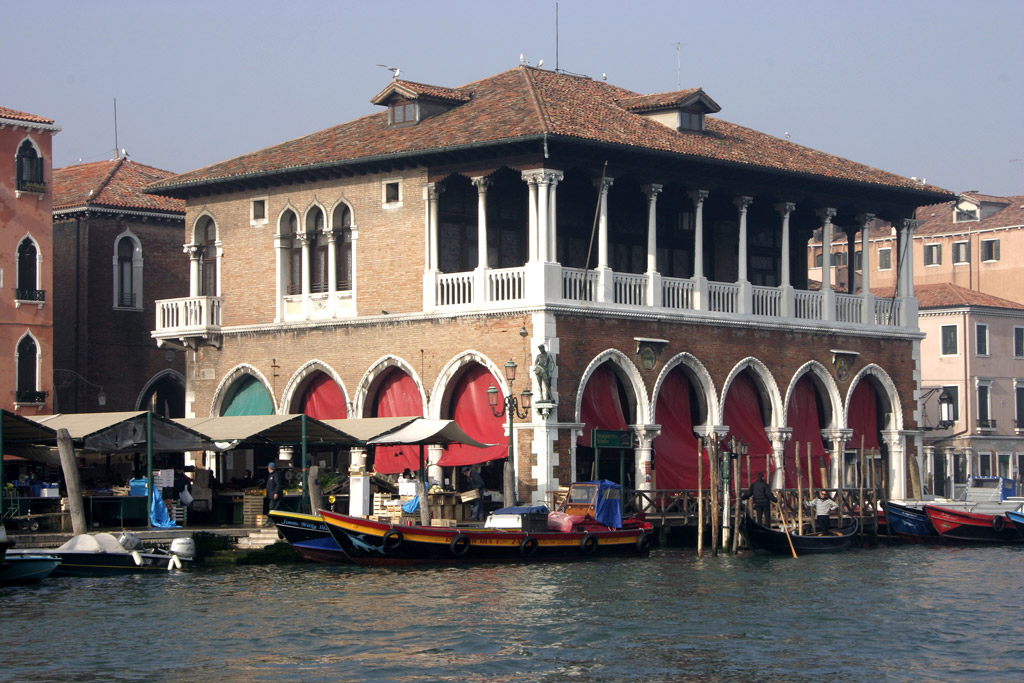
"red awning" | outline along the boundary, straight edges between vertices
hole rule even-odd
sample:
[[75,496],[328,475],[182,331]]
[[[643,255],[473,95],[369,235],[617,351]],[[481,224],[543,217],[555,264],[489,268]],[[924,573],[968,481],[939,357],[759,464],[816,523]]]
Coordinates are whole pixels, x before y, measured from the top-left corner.
[[330,419],[347,419],[347,411],[345,398],[338,384],[329,376],[325,374],[320,374],[310,382],[304,393],[300,410],[308,416],[319,420]]
[[[377,392],[375,417],[422,416],[422,401],[414,380],[410,376],[398,369],[392,369],[383,379]],[[374,451],[374,470],[380,474],[398,474],[407,469],[414,471],[419,470],[419,449],[414,446],[379,446]]]
[[453,406],[452,417],[467,435],[479,442],[493,445],[486,448],[479,448],[457,443],[450,445],[438,463],[443,466],[456,466],[469,465],[506,458],[508,454],[508,438],[503,427],[508,417],[496,417],[488,404],[487,388],[498,383],[487,369],[479,365],[475,365],[468,368],[459,379],[453,391],[451,402]]
[[[680,490],[697,489],[697,457],[698,441],[693,431],[690,407],[690,382],[681,370],[675,370],[666,377],[659,392],[656,408],[656,420],[661,426],[661,433],[653,442],[654,456],[653,460],[657,489]],[[704,487],[709,486],[709,469],[706,465],[703,469]]]
[[758,472],[769,472],[775,469],[769,457],[772,452],[772,447],[766,433],[760,409],[759,395],[753,382],[747,374],[742,373],[734,377],[725,400],[723,417],[730,430],[719,447],[724,450],[732,437],[747,444],[751,471],[747,472],[746,457],[740,462],[741,472],[741,481],[745,482],[749,476],[752,482]]
[[587,447],[591,446],[591,433],[593,429],[626,430],[628,426],[620,399],[619,380],[606,364],[597,368],[588,380],[583,396],[581,408],[581,420],[586,424],[583,433],[578,440],[578,444]]
[[811,450],[811,471],[810,487],[826,486],[827,482],[821,481],[821,465],[828,467],[829,459],[821,437],[821,428],[816,405],[815,390],[810,377],[805,375],[797,383],[791,396],[787,414],[787,425],[793,430],[790,439],[785,445],[784,450],[786,480],[785,487],[792,488],[797,487],[796,468],[797,443],[799,445],[800,466],[802,473],[802,485],[808,486],[807,457],[808,444]]

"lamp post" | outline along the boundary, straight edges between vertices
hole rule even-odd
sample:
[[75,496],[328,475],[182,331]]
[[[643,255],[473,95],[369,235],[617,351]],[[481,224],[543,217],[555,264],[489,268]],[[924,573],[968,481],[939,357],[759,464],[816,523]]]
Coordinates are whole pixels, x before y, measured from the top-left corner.
[[[517,366],[511,359],[504,365],[506,378],[510,386],[510,394],[499,401],[499,391],[493,384],[486,390],[488,402],[494,416],[500,418],[508,415],[508,453],[503,472],[503,478],[504,498],[506,506],[515,505],[515,475],[513,459],[513,428],[514,418],[524,419],[528,417],[532,399],[532,393],[529,389],[525,389],[518,398],[511,392],[511,388],[515,378]],[[501,411],[497,409],[499,402],[502,403]]]

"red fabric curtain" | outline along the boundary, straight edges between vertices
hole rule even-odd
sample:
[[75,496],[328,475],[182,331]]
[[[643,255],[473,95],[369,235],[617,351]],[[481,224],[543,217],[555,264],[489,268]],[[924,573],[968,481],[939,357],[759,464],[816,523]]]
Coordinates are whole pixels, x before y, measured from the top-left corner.
[[344,396],[337,384],[332,378],[325,374],[320,374],[309,383],[302,399],[301,412],[314,419],[346,419],[347,411]]
[[584,393],[581,408],[581,421],[586,424],[583,433],[577,444],[589,447],[591,443],[591,433],[592,429],[627,430],[627,422],[620,399],[618,379],[605,364],[596,369],[588,381]]
[[455,466],[468,465],[506,458],[508,454],[508,438],[503,427],[508,416],[496,417],[488,403],[487,396],[487,387],[499,384],[483,366],[473,365],[465,371],[454,388],[451,401],[452,409],[452,417],[467,435],[482,443],[496,444],[488,448],[479,448],[462,444],[451,444],[440,458],[439,464],[443,466]]
[[[793,488],[797,486],[796,473],[796,456],[798,443],[803,486],[808,486],[808,476],[810,476],[810,487],[825,486],[826,482],[821,481],[821,460],[823,456],[826,469],[829,461],[827,452],[822,441],[820,432],[821,428],[815,401],[815,390],[809,377],[805,376],[799,380],[794,388],[787,414],[787,425],[793,429],[790,440],[785,444],[784,452],[786,477],[785,481],[786,487]],[[811,450],[811,473],[807,473],[807,449],[809,443]]]
[[[394,368],[383,379],[377,392],[375,417],[422,416],[422,402],[414,380],[407,374]],[[419,446],[384,446],[375,448],[374,469],[379,474],[397,474],[407,468],[413,471],[419,471]]]
[[774,470],[774,464],[770,464],[771,444],[764,430],[764,425],[759,407],[758,392],[753,382],[744,372],[735,377],[730,386],[724,405],[724,422],[730,429],[720,447],[724,450],[732,437],[747,444],[751,471],[747,473],[746,456],[740,461],[741,485],[745,485],[749,475],[751,481],[755,480],[757,472],[770,472]]
[[863,435],[865,449],[879,448],[877,416],[877,398],[874,388],[866,381],[861,381],[854,390],[850,402],[848,413],[848,419],[849,427],[854,431],[848,445],[849,447],[857,450],[861,449],[861,439]]
[[[653,458],[657,489],[680,490],[697,488],[697,458],[698,441],[693,431],[690,409],[689,382],[683,371],[675,370],[667,376],[659,392],[656,408],[656,420],[661,426],[661,433],[653,442],[654,453]],[[706,461],[703,470],[704,488],[709,485],[709,472]]]

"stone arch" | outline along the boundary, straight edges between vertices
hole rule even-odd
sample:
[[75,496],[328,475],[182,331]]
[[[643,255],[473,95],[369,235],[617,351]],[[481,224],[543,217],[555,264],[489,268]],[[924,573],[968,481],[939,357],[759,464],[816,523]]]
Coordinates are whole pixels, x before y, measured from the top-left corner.
[[657,423],[656,405],[663,384],[669,373],[678,368],[683,370],[687,377],[695,387],[700,398],[705,402],[700,409],[705,415],[706,423],[711,423],[715,409],[719,402],[712,378],[703,364],[694,356],[686,351],[676,355],[667,361],[656,381],[651,395],[651,423]]
[[880,425],[881,430],[901,431],[904,429],[901,402],[895,384],[887,372],[881,367],[875,364],[868,364],[857,373],[851,382],[846,394],[843,409],[843,422],[842,427],[846,428],[849,423],[849,406],[854,391],[859,383],[864,380],[870,381],[880,396],[888,401],[888,411],[890,418],[888,425]]
[[385,373],[392,368],[397,368],[411,377],[420,393],[422,408],[422,414],[427,415],[427,391],[420,377],[409,363],[396,356],[388,354],[382,357],[372,364],[360,380],[352,399],[353,410],[352,417],[369,417],[365,413],[367,407],[366,402],[368,397],[371,396]]
[[723,424],[724,404],[730,386],[737,375],[749,368],[756,381],[756,383],[762,392],[762,396],[767,399],[772,414],[764,426],[775,428],[782,426],[785,419],[782,409],[782,401],[778,386],[772,374],[764,363],[755,357],[747,357],[736,364],[730,372],[722,388],[719,401],[715,408],[715,416],[716,424]]
[[827,398],[830,413],[828,417],[830,423],[822,427],[831,429],[838,428],[843,411],[843,399],[831,373],[820,362],[812,360],[805,363],[795,372],[787,388],[783,406],[782,416],[787,415],[793,390],[801,378],[805,375],[809,375],[813,384],[823,398]]
[[213,223],[215,230],[217,244],[219,244],[221,240],[219,225],[212,212],[204,206],[199,212],[192,224],[191,231],[191,243],[196,244],[202,244],[198,240],[200,239],[199,230],[201,226],[205,228],[207,221]]
[[431,391],[427,415],[432,418],[438,418],[450,408],[451,393],[456,380],[464,367],[472,363],[482,366],[495,378],[502,395],[507,395],[511,389],[508,385],[502,368],[478,351],[470,349],[462,352],[453,358],[443,367],[438,376]]
[[184,417],[184,410],[185,406],[184,397],[186,386],[185,376],[173,368],[166,368],[153,375],[146,383],[135,399],[135,410],[149,410],[147,396],[155,396],[161,384],[172,384],[179,389],[181,394],[180,415],[165,415],[165,417]]
[[607,361],[611,361],[612,369],[622,382],[633,391],[630,395],[627,391],[627,398],[631,401],[630,408],[634,418],[634,424],[649,424],[651,415],[648,397],[641,373],[634,363],[627,356],[617,349],[607,349],[596,356],[589,364],[581,376],[575,399],[574,414],[578,420],[581,414],[583,397],[587,382],[596,369]]
[[313,359],[306,362],[291,376],[282,391],[278,412],[284,415],[293,411],[295,401],[300,397],[307,379],[316,374],[321,373],[330,377],[340,388],[342,393],[346,398],[346,410],[351,415],[352,403],[348,390],[343,381],[336,371],[326,363],[317,359]]
[[263,386],[271,398],[272,403],[276,403],[271,385],[263,374],[253,365],[246,363],[242,363],[237,365],[222,378],[215,391],[211,404],[210,415],[215,417],[220,416],[224,400],[234,383],[246,376],[251,376]]

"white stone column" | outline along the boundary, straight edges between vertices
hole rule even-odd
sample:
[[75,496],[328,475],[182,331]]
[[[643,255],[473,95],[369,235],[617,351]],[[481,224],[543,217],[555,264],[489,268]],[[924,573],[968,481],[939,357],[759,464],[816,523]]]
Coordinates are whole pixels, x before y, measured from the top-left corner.
[[[906,482],[906,453],[904,433],[896,430],[883,430],[881,434],[888,448],[889,459],[887,476],[889,483],[889,490],[886,494],[887,499],[907,499]],[[881,487],[881,482],[875,482],[877,486]]]
[[775,205],[775,209],[780,213],[782,220],[782,240],[780,258],[780,269],[781,281],[780,286],[781,296],[780,316],[785,317],[793,317],[795,312],[795,292],[791,283],[790,242],[791,238],[790,223],[791,214],[796,208],[795,203],[789,202],[783,202]]
[[772,452],[771,456],[776,469],[770,478],[770,484],[772,488],[777,489],[785,488],[785,446],[792,436],[792,428],[774,428],[766,430],[772,445]]
[[862,320],[863,325],[875,325],[875,306],[874,297],[870,290],[870,274],[871,270],[870,247],[870,224],[875,218],[874,214],[866,213],[856,217],[861,225],[861,274]]
[[295,235],[293,239],[298,239],[301,245],[302,252],[301,275],[302,304],[303,318],[308,319],[310,311],[309,303],[311,275],[311,239],[309,233],[302,232]]
[[528,262],[538,262],[538,213],[537,209],[538,177],[539,173],[535,171],[522,173],[523,178],[528,184]]
[[438,249],[437,247],[438,199],[441,189],[436,183],[425,183],[423,187],[424,214],[424,264],[423,287],[423,309],[428,310],[434,308],[436,304],[436,284]]
[[190,276],[189,287],[189,297],[198,297],[200,289],[200,261],[202,257],[202,250],[200,245],[196,244],[188,244],[183,247],[183,252],[189,256],[189,272]]
[[614,302],[614,290],[613,273],[609,266],[609,235],[607,202],[609,190],[615,179],[604,177],[594,181],[599,193],[598,242],[598,261],[597,265],[598,283],[597,298],[599,302]]
[[660,275],[657,270],[657,228],[656,205],[658,195],[662,192],[663,186],[659,184],[648,184],[641,187],[647,198],[648,218],[647,259],[647,305],[661,307],[662,303]]
[[548,253],[550,262],[558,262],[557,249],[557,187],[559,183],[564,177],[564,173],[559,171],[548,171],[547,175],[549,182],[549,217],[548,221],[549,245]]
[[704,255],[703,238],[704,234],[703,219],[703,205],[710,192],[703,189],[687,192],[693,202],[695,210],[694,229],[695,233],[694,240],[694,259],[693,278],[694,282],[693,307],[697,310],[708,310],[707,280],[704,271]]
[[900,255],[899,264],[902,285],[898,294],[901,301],[901,317],[900,322],[902,326],[917,328],[917,308],[914,290],[914,262],[913,235],[917,225],[917,221],[913,219],[903,219],[900,229],[899,251]]
[[327,269],[328,267],[328,314],[330,318],[336,317],[337,303],[337,271],[336,234],[334,230],[326,228],[323,232],[327,240],[328,258]]
[[748,249],[747,226],[748,208],[754,199],[749,196],[741,196],[733,200],[738,209],[739,227],[738,263],[738,283],[740,287],[739,306],[739,313],[753,314],[753,294],[748,275]]
[[822,430],[822,435],[830,440],[831,446],[830,456],[832,465],[829,475],[829,487],[834,488],[838,488],[842,480],[843,459],[845,451],[845,446],[853,436],[853,429],[842,428],[844,429],[828,429]]
[[550,239],[548,222],[550,217],[549,197],[549,185],[550,179],[547,173],[542,172],[537,174],[535,181],[536,185],[537,207],[536,213],[537,219],[537,260],[542,263],[550,262],[549,253]]
[[833,208],[824,208],[817,212],[822,221],[822,264],[821,271],[822,319],[828,321],[835,320],[834,294],[832,288],[832,275],[831,270],[832,264],[831,253],[832,231],[832,221],[837,211]]
[[635,471],[634,475],[635,489],[639,491],[653,491],[652,473],[653,467],[653,442],[661,432],[661,427],[657,425],[633,425],[633,429],[638,438],[639,444],[635,451]]
[[487,177],[479,176],[471,179],[478,192],[478,262],[474,275],[474,294],[473,301],[478,304],[483,304],[489,300],[487,288],[487,272],[489,268],[488,257],[488,237],[486,207],[487,190],[492,181]]

